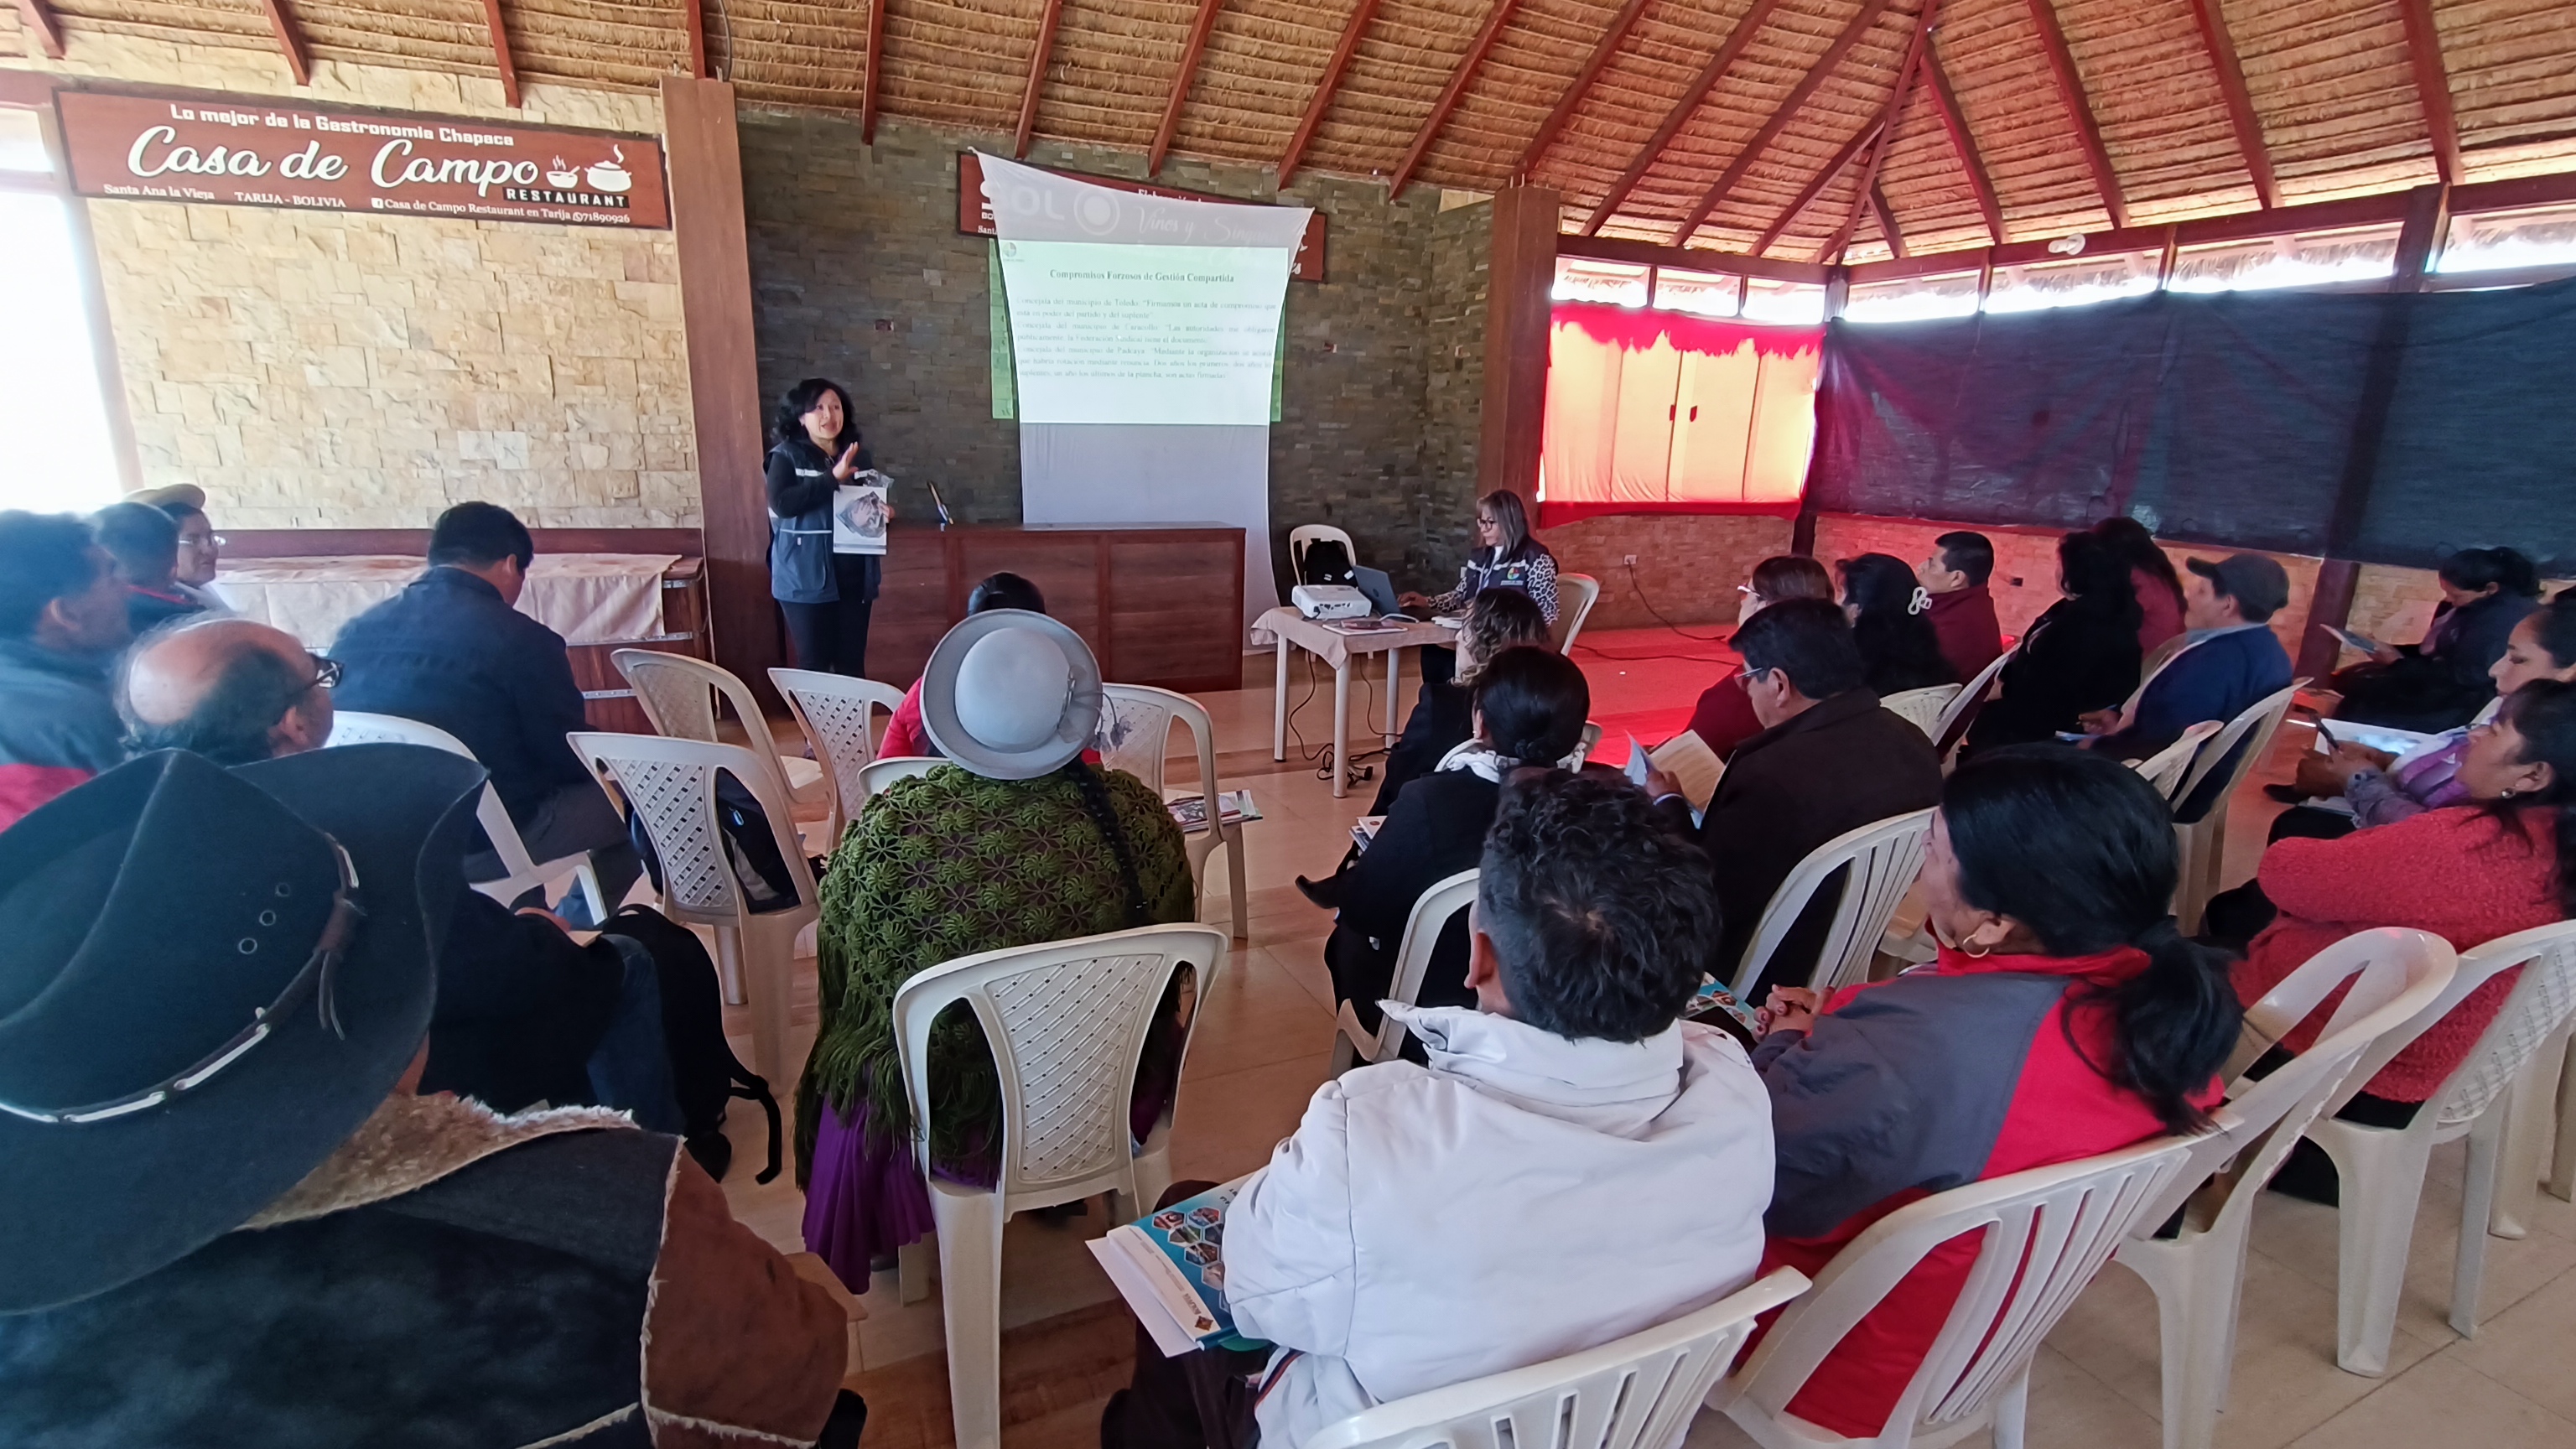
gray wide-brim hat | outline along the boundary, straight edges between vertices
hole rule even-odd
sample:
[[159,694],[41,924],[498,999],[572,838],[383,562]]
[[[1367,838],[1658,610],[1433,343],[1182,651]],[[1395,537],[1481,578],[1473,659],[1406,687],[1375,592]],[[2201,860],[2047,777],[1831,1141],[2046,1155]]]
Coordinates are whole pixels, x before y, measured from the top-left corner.
[[1095,657],[1074,629],[1046,615],[1022,610],[992,610],[960,621],[936,646],[922,676],[920,698],[923,724],[933,743],[951,761],[982,777],[1007,780],[1033,779],[1064,767],[1090,746],[1100,725],[1103,697],[1101,674]]

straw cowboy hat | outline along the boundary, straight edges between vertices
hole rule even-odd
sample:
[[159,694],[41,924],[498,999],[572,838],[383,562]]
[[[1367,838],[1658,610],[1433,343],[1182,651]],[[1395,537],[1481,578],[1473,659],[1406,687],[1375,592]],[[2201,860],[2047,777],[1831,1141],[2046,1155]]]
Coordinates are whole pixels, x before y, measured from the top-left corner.
[[953,628],[937,645],[921,677],[922,721],[932,741],[948,759],[978,775],[1003,780],[1033,779],[1062,768],[1089,747],[1100,725],[1103,695],[1099,666],[1088,647],[1070,627],[1044,614],[1018,610],[995,610],[969,617]]
[[437,947],[463,883],[460,863],[484,772],[470,760],[417,746],[367,744],[224,769],[183,751],[141,756],[49,802],[0,835],[0,1070],[0,1315],[60,1305],[113,1289],[176,1261],[244,1223],[324,1161],[387,1097],[427,1036]]

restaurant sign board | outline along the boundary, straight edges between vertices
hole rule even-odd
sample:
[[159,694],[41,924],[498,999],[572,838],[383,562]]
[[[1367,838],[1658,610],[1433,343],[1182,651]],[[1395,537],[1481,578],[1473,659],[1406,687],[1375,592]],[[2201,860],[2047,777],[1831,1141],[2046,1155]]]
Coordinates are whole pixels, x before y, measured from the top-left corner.
[[73,186],[83,196],[662,229],[670,222],[662,149],[653,139],[607,133],[525,127],[454,118],[319,107],[272,98],[151,96],[67,89],[56,96]]

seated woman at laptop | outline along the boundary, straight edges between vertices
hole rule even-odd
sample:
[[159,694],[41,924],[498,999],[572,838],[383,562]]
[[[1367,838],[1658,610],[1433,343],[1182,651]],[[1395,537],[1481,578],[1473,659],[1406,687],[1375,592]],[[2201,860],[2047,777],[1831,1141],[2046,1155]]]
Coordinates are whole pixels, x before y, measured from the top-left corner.
[[[1544,619],[1552,626],[1558,615],[1558,566],[1551,552],[1530,534],[1525,509],[1518,494],[1499,489],[1479,499],[1476,523],[1477,549],[1461,569],[1458,586],[1436,597],[1409,592],[1398,597],[1404,608],[1424,617],[1456,613],[1488,589],[1507,589],[1525,593],[1537,604]],[[1451,650],[1428,645],[1420,650],[1422,677],[1427,682],[1448,682],[1456,664]]]

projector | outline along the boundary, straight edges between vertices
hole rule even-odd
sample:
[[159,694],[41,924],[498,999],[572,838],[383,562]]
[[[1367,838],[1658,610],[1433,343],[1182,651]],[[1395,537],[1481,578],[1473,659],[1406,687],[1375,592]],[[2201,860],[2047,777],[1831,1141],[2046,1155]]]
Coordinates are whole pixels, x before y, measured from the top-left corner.
[[1291,597],[1293,604],[1304,617],[1315,620],[1367,618],[1374,612],[1368,597],[1358,588],[1347,585],[1301,585],[1292,587]]

